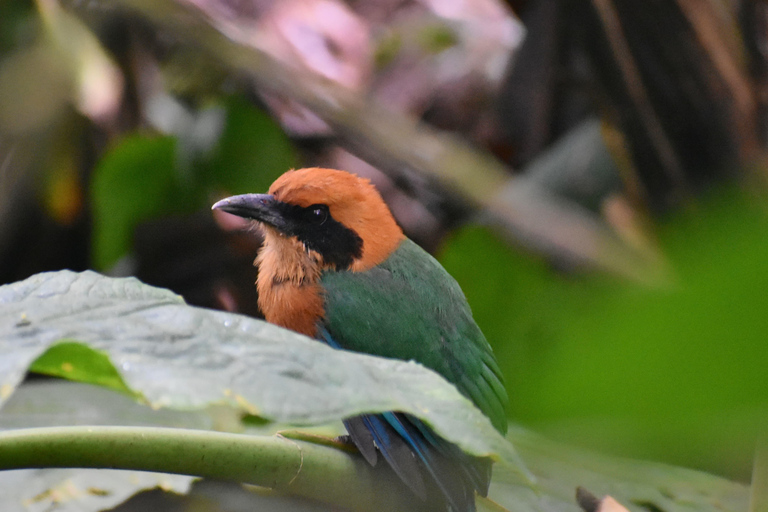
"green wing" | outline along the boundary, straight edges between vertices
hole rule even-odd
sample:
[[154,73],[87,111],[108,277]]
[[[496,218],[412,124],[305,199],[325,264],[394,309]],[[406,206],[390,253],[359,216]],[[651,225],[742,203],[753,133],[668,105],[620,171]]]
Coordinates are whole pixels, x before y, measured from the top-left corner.
[[506,433],[507,425],[506,414],[507,396],[500,371],[489,344],[473,320],[470,308],[458,284],[435,259],[407,238],[390,257],[377,267],[364,272],[330,271],[323,274],[321,281],[326,293],[324,326],[335,343],[344,349],[404,360],[414,360],[434,370],[451,382],[483,412],[500,432]]

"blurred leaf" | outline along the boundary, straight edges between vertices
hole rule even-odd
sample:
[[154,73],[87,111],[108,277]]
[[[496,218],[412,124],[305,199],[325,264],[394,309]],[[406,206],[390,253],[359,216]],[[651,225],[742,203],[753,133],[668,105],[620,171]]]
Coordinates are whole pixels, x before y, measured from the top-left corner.
[[35,12],[32,3],[24,0],[7,0],[0,3],[0,54],[4,54],[14,48],[22,40],[26,37],[30,37],[33,30],[34,25],[32,21],[35,16]]
[[94,171],[91,189],[91,196],[94,218],[93,241],[93,258],[95,267],[105,269],[113,264],[131,248],[133,231],[139,222],[169,211],[185,203],[175,183],[178,178],[175,163],[175,140],[169,137],[133,135],[124,138],[103,157]]
[[436,23],[422,27],[418,35],[418,39],[421,46],[427,53],[436,54],[455,46],[458,42],[458,36],[450,26],[440,23]]
[[101,269],[107,269],[132,248],[134,231],[139,223],[164,215],[187,214],[197,209],[209,209],[215,195],[223,192],[233,194],[265,191],[275,178],[296,164],[290,142],[275,123],[265,114],[241,98],[233,97],[225,100],[226,116],[224,129],[211,154],[206,154],[188,145],[197,143],[207,145],[208,141],[195,139],[194,134],[177,134],[184,141],[180,146],[173,137],[151,136],[136,134],[124,138],[102,158],[95,170],[91,189],[94,218],[93,253],[94,267]]
[[0,473],[0,503],[5,512],[46,512],[54,510],[58,512],[80,512],[108,510],[124,501],[136,493],[146,489],[161,488],[171,492],[182,493],[187,492],[194,478],[188,476],[138,471],[90,469],[30,469],[26,470],[6,471]]
[[495,348],[508,379],[514,418],[561,439],[635,457],[652,458],[743,476],[748,475],[755,436],[768,416],[768,346],[764,341],[768,326],[768,301],[765,291],[768,284],[768,220],[762,210],[735,193],[696,208],[664,226],[662,241],[678,274],[677,282],[665,289],[643,289],[593,276],[557,275],[539,261],[510,250],[484,230],[473,228],[463,230],[447,246],[441,261],[461,284],[473,308],[476,319]]
[[747,509],[749,494],[747,486],[703,473],[656,463],[610,457],[558,443],[526,430],[513,426],[508,437],[519,449],[538,481],[538,486],[534,489],[521,485],[502,467],[495,468],[489,497],[511,511],[562,512],[581,512],[574,499],[576,488],[582,486],[599,496],[611,495],[633,512],[706,512],[741,512]]
[[123,79],[119,69],[86,24],[70,12],[62,8],[57,0],[37,0],[37,5],[47,42],[55,52],[56,57],[67,66],[67,70],[74,88],[73,102],[81,112],[96,123],[112,124],[117,115],[123,92]]
[[66,67],[48,45],[37,44],[2,56],[0,63],[0,131],[16,134],[32,132],[50,126],[58,115],[62,113],[68,104],[73,87]]
[[76,222],[83,208],[83,191],[78,167],[81,163],[78,159],[79,153],[73,150],[72,135],[82,135],[77,129],[72,129],[63,134],[64,141],[57,144],[56,150],[51,151],[51,166],[47,170],[43,192],[43,201],[49,215],[60,225],[71,226]]
[[153,426],[196,428],[208,430],[213,428],[215,419],[210,410],[200,411],[178,411],[167,409],[154,409],[137,403],[132,397],[116,393],[103,387],[87,384],[56,379],[39,379],[24,382],[5,403],[0,414],[0,429],[11,429],[76,425]]
[[384,33],[377,42],[374,52],[374,61],[376,69],[382,69],[384,68],[394,61],[402,49],[403,45],[403,36],[397,32]]
[[603,202],[609,194],[620,192],[623,188],[619,169],[604,140],[603,129],[599,120],[595,118],[588,118],[571,129],[548,148],[537,155],[522,171],[523,175],[518,180],[520,187],[538,187],[556,195],[566,198],[594,212],[599,212]]
[[[517,463],[515,452],[475,407],[442,378],[418,364],[336,350],[282,328],[246,317],[188,306],[174,293],[145,285],[134,279],[110,279],[91,272],[80,273],[63,272],[40,274],[19,283],[0,287],[0,303],[5,304],[0,317],[0,347],[5,355],[0,365],[0,377],[6,394],[18,384],[32,361],[50,346],[64,339],[77,339],[107,354],[127,386],[139,393],[154,407],[199,408],[215,403],[226,403],[277,421],[300,424],[324,423],[364,412],[395,410],[411,413],[432,425],[438,433],[475,454],[498,454],[506,461]],[[101,378],[101,370],[95,367],[86,380]]]
[[227,116],[224,132],[215,150],[202,164],[202,171],[207,182],[211,187],[221,189],[230,194],[265,192],[274,180],[289,169],[297,166],[297,160],[290,142],[281,129],[266,113],[240,97],[228,97],[225,101]]
[[[20,386],[4,406],[0,415],[0,428],[5,429],[71,425],[159,425],[171,427],[210,428],[212,419],[204,412],[195,413],[152,409],[138,404],[131,398],[94,386],[57,380],[28,382]],[[7,512],[25,512],[55,510],[79,512],[90,510],[106,510],[119,504],[137,492],[157,487],[177,493],[186,493],[194,479],[188,476],[132,471],[106,471],[95,469],[32,469],[0,472],[0,507]]]

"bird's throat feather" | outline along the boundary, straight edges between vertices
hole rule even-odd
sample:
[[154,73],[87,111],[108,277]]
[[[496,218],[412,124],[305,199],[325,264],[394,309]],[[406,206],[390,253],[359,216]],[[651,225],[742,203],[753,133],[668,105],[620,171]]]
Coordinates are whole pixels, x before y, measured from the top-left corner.
[[322,269],[322,259],[319,254],[306,250],[297,238],[284,236],[266,227],[264,244],[256,260],[260,270],[257,281],[257,287],[259,294],[259,305],[267,321],[311,337],[316,337],[318,322],[324,315],[324,301],[319,280]]

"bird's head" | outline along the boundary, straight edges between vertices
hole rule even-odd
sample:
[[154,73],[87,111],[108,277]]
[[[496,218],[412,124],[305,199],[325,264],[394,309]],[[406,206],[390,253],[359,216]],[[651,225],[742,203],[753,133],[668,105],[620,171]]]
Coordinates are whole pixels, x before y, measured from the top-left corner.
[[397,248],[404,236],[380,195],[370,181],[343,171],[319,168],[307,168],[286,172],[271,185],[267,194],[248,194],[229,197],[214,204],[213,208],[260,222],[265,228],[266,244],[278,244],[288,239],[290,246],[303,248],[322,268],[359,271],[374,267],[385,259]]

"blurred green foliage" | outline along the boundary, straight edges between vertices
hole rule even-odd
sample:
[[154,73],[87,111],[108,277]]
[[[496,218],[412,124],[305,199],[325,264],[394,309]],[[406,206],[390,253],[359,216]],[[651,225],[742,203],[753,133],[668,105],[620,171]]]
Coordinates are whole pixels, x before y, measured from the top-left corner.
[[0,52],[5,52],[12,48],[16,45],[18,40],[23,40],[31,38],[35,34],[34,12],[33,5],[28,2],[12,1],[0,2]]
[[434,23],[436,24],[426,26],[422,28],[418,35],[418,40],[421,47],[428,53],[439,53],[452,47],[458,43],[458,37],[450,27],[441,23]]
[[114,263],[130,249],[134,229],[139,222],[174,210],[188,202],[185,196],[174,193],[178,190],[184,190],[183,181],[176,182],[174,155],[176,143],[173,137],[137,134],[122,139],[119,144],[106,154],[95,170],[91,187],[92,205],[94,217],[93,240],[93,261],[96,268],[105,269]]
[[512,400],[513,419],[565,440],[624,455],[648,458],[707,469],[747,478],[755,439],[768,411],[768,344],[765,340],[768,329],[768,220],[761,205],[735,192],[723,194],[663,223],[659,239],[676,272],[676,281],[661,289],[644,289],[598,276],[557,274],[539,259],[513,251],[483,228],[469,227],[457,233],[444,249],[441,261],[460,283],[472,305],[475,318],[493,345],[504,369]]
[[223,131],[217,145],[207,159],[200,163],[202,178],[207,187],[233,194],[239,194],[266,191],[273,181],[285,171],[298,165],[298,160],[287,137],[278,124],[265,112],[254,107],[252,103],[238,96],[232,96],[224,100],[227,118]]
[[190,213],[209,206],[218,196],[266,190],[275,178],[296,164],[296,160],[290,142],[274,121],[266,114],[238,96],[223,100],[226,118],[223,130],[211,152],[196,156],[196,149],[179,144],[176,137],[136,133],[123,138],[105,154],[95,169],[90,190],[94,216],[93,247],[93,260],[95,268],[106,269],[131,250],[133,231],[140,222],[165,215]]

